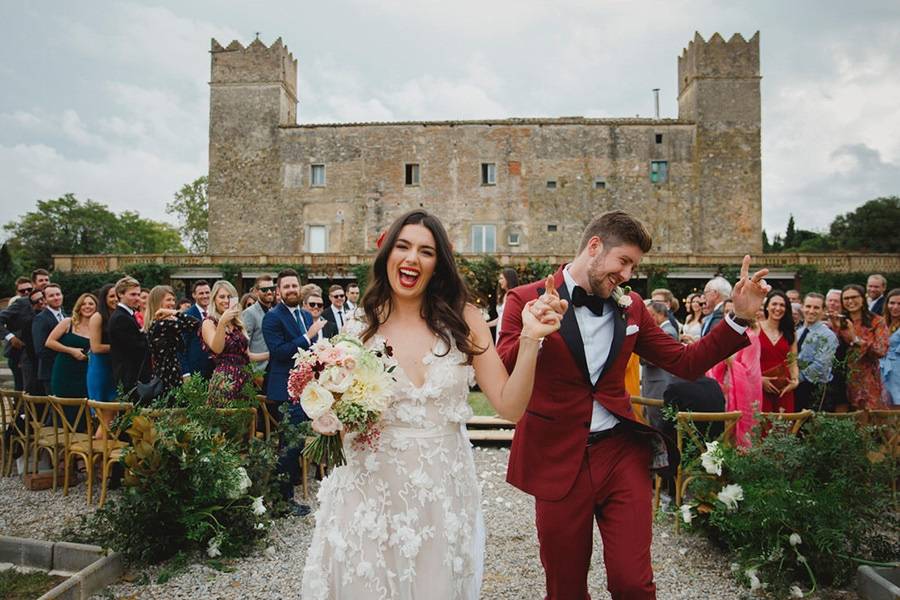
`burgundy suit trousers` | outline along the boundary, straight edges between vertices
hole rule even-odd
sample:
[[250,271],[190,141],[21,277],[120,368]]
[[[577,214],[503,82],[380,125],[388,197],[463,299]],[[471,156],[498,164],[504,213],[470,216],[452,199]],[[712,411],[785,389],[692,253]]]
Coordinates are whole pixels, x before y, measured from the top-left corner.
[[607,587],[614,600],[655,599],[655,589],[651,565],[650,548],[652,536],[652,498],[649,468],[650,448],[644,437],[627,431],[587,447],[576,481],[567,495],[559,501],[536,500],[536,523],[540,545],[540,556],[546,574],[547,600],[589,600],[587,577],[592,551],[593,522],[595,518],[601,534],[607,577]]

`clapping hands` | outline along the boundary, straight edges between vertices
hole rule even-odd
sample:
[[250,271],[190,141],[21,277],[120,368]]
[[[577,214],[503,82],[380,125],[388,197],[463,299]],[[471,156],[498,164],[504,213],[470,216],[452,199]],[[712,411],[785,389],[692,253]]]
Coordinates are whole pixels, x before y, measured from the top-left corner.
[[551,334],[559,329],[562,318],[568,307],[568,302],[560,298],[555,286],[553,276],[548,276],[545,285],[545,292],[538,299],[530,301],[526,304],[522,312],[522,334],[527,337],[539,339]]

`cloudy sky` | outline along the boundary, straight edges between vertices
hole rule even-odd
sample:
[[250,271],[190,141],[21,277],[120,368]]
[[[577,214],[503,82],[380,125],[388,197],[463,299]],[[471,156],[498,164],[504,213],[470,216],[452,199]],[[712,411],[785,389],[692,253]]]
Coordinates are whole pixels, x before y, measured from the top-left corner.
[[652,88],[661,87],[662,117],[677,116],[676,58],[697,30],[704,36],[761,33],[763,137],[763,224],[770,232],[783,230],[790,211],[802,228],[825,228],[835,216],[879,195],[900,195],[900,1],[766,0],[757,2],[582,0],[331,0],[324,2],[274,0],[133,2],[3,0],[0,48],[0,223],[6,223],[34,207],[36,201],[70,192],[105,203],[115,210],[133,209],[150,218],[170,220],[164,205],[181,185],[207,172],[209,40],[251,42],[256,31],[267,45],[280,35],[299,61],[300,122],[565,116],[653,116]]

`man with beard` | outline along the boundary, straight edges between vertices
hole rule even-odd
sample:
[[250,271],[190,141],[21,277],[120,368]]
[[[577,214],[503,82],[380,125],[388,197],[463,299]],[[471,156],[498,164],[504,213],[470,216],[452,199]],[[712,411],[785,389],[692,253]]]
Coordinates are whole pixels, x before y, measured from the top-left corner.
[[[275,302],[275,284],[271,276],[264,275],[256,278],[254,289],[257,302],[247,308],[242,312],[241,317],[249,343],[249,352],[259,354],[269,351],[262,331],[262,320]],[[256,363],[261,368],[267,370],[268,360]]]
[[[308,349],[316,340],[318,334],[324,325],[323,321],[314,322],[311,314],[300,307],[301,297],[299,275],[292,269],[285,269],[278,274],[277,284],[281,302],[267,312],[262,322],[262,331],[269,354],[269,377],[266,390],[268,399],[278,404],[272,415],[277,419],[282,418],[281,405],[286,404],[291,424],[298,424],[309,419],[299,403],[290,402],[287,386],[289,372],[294,364],[294,356],[299,349]],[[293,504],[293,511],[298,517],[310,513],[310,507],[293,503],[294,488],[300,481],[299,458],[301,446],[283,448],[278,463],[278,472],[288,475],[288,481],[282,482],[281,491],[283,497]]]

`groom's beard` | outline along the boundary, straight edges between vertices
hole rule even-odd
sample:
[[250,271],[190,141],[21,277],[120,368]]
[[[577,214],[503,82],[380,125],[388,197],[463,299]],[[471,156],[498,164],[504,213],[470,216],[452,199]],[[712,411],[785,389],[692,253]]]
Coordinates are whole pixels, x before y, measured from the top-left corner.
[[[608,272],[602,271],[600,264],[596,265],[592,264],[588,272],[588,283],[592,294],[602,298],[609,298],[612,292],[619,284],[619,279]],[[597,263],[602,263],[605,255],[596,258]]]

